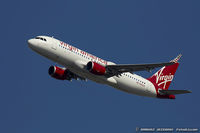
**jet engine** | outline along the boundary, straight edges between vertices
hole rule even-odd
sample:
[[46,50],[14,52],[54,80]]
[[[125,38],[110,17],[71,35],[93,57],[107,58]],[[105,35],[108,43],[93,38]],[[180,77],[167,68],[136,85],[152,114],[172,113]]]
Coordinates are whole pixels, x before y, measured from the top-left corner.
[[90,62],[87,63],[87,70],[96,75],[105,75],[106,73],[106,68],[103,66],[95,62],[90,61]]
[[49,75],[54,78],[60,80],[70,80],[71,78],[69,74],[68,75],[68,70],[66,69],[61,68],[57,66],[50,66],[48,70]]

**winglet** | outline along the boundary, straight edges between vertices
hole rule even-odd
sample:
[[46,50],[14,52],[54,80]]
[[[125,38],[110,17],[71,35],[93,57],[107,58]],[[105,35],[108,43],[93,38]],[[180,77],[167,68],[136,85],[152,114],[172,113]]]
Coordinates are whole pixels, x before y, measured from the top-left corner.
[[182,54],[179,54],[177,57],[170,61],[171,62],[178,63],[178,60],[181,58]]

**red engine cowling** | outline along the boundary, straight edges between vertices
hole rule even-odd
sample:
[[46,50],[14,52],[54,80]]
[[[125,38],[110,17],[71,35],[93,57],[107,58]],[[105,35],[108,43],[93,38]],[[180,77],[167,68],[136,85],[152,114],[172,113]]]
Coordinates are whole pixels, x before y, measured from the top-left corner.
[[61,80],[69,80],[69,78],[67,74],[67,71],[65,69],[55,66],[50,66],[48,72],[51,77]]
[[87,63],[87,70],[88,70],[92,73],[98,75],[105,75],[106,73],[106,68],[103,66],[95,62],[90,61],[90,62]]

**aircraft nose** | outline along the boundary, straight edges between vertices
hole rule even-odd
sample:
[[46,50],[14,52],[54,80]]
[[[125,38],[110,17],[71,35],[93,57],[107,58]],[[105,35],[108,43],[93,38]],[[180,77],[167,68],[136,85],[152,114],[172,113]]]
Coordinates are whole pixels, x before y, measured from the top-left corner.
[[33,49],[36,48],[37,48],[37,43],[35,39],[29,39],[28,42],[28,46]]
[[35,51],[36,51],[40,48],[36,39],[29,39],[28,42],[29,49],[30,48]]
[[31,45],[33,45],[33,39],[29,39],[28,42],[29,47]]

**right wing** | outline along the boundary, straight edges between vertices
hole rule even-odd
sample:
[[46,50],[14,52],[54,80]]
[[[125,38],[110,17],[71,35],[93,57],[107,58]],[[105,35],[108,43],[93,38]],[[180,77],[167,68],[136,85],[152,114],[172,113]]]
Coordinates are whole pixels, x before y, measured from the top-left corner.
[[107,75],[108,77],[115,76],[119,75],[124,72],[129,72],[142,71],[147,70],[145,71],[150,71],[155,68],[159,67],[166,66],[174,64],[174,62],[166,62],[168,63],[163,63],[147,64],[132,64],[122,65],[124,64],[120,65],[107,65],[106,68]]
[[178,62],[178,61],[182,55],[180,53],[177,57],[169,62],[160,63],[148,64],[132,64],[122,65],[124,64],[120,65],[107,65],[106,67],[107,77],[116,76],[117,76],[124,72],[129,72],[142,71],[147,70],[145,71],[150,71],[154,69],[154,68],[166,66],[171,65]]

